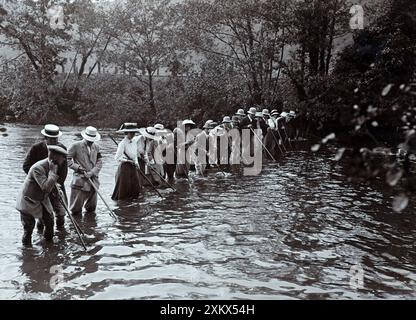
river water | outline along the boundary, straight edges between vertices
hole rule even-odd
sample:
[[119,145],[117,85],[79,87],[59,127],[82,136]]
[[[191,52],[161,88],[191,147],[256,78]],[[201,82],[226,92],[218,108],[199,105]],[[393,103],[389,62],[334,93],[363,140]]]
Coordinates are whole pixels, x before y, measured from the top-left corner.
[[[149,189],[134,203],[115,203],[110,198],[114,185],[114,176],[117,166],[113,158],[117,146],[104,134],[100,143],[104,158],[104,166],[101,174],[102,192],[119,217],[117,223],[110,217],[101,201],[95,216],[86,216],[78,222],[86,234],[88,253],[84,252],[72,227],[67,220],[66,231],[57,232],[53,245],[44,243],[35,231],[33,238],[33,248],[26,249],[21,246],[22,229],[19,216],[14,208],[16,196],[25,176],[21,168],[23,159],[30,146],[40,139],[40,127],[7,125],[9,136],[0,138],[0,299],[347,299],[416,299],[416,220],[413,206],[399,214],[392,210],[392,192],[378,185],[352,184],[341,173],[340,167],[332,161],[330,155],[299,151],[289,153],[277,163],[266,163],[261,175],[253,177],[231,174],[224,175],[214,171],[204,178],[191,177],[191,183],[186,179],[176,181],[177,193],[167,189],[161,190],[166,200],[162,200]],[[77,139],[80,128],[65,127],[61,141],[68,146]]]

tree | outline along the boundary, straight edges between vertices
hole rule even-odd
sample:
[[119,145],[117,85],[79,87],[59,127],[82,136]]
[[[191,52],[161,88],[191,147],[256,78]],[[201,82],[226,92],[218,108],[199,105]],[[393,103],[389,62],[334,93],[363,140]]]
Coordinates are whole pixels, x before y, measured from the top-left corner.
[[[281,25],[278,20],[285,11],[275,11],[275,16],[271,18],[268,12],[270,8],[270,2],[249,0],[240,1],[234,0],[227,1],[211,0],[188,0],[183,3],[182,10],[184,21],[183,35],[189,46],[199,54],[216,55],[227,60],[229,65],[245,79],[245,84],[250,94],[249,104],[261,105],[272,102],[276,93],[276,82],[279,76],[278,71],[281,59],[281,52],[283,36]],[[271,22],[270,18],[276,20]],[[285,1],[276,1],[280,3]]]
[[146,85],[148,89],[148,103],[151,112],[156,113],[154,78],[162,68],[167,68],[170,63],[176,56],[174,44],[172,40],[174,38],[175,18],[170,6],[170,0],[153,1],[151,0],[127,0],[125,4],[121,5],[114,16],[114,21],[110,35],[116,39],[116,45],[111,49],[110,60],[113,63],[128,71],[133,76]]
[[0,28],[0,33],[4,35],[9,42],[11,47],[23,52],[30,63],[39,80],[48,82],[52,82],[55,74],[56,66],[62,63],[63,59],[60,55],[66,48],[65,43],[70,37],[68,32],[70,27],[65,24],[58,25],[54,20],[52,9],[58,6],[64,7],[69,4],[69,0],[41,0],[37,1],[27,0],[12,0],[7,2],[1,7]]
[[323,0],[300,0],[302,1],[291,2],[289,12],[287,16],[287,22],[289,38],[291,39],[290,43],[294,48],[291,58],[286,64],[285,72],[289,77],[297,91],[299,101],[313,99],[317,94],[312,90],[326,85],[321,82],[325,82],[330,72],[333,58],[334,42],[339,37],[345,36],[349,31],[347,28],[348,24],[348,15],[349,11],[348,4],[342,0],[335,0],[331,1]]

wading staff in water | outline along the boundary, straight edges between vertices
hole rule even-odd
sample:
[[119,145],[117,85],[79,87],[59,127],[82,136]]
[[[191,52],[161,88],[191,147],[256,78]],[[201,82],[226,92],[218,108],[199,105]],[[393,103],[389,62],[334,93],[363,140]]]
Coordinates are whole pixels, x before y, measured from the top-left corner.
[[61,204],[67,213],[71,222],[72,223],[77,234],[85,251],[87,251],[87,248],[85,243],[82,237],[82,235],[86,235],[84,233],[74,219],[71,214],[65,202],[65,199],[63,191],[61,189],[59,184],[56,184],[56,190],[58,194],[59,200]]
[[250,129],[252,133],[253,133],[255,137],[260,143],[264,149],[269,155],[272,159],[273,161],[277,161],[276,160],[264,144],[260,138],[254,131],[250,126]]
[[116,221],[117,219],[117,217],[108,204],[99,190],[99,187],[93,182],[91,178],[88,178],[88,177],[84,175],[87,180],[90,184],[101,199],[108,210],[109,213],[111,217],[113,217]]
[[[164,199],[164,197],[162,195],[152,183],[148,177],[144,174],[140,167],[141,166],[137,166],[136,168],[138,173],[142,175],[142,176],[149,184],[162,199]],[[118,144],[116,140],[110,135],[109,134],[110,139],[118,146]],[[132,161],[126,153],[123,154]]]
[[150,170],[152,170],[161,180],[162,181],[170,188],[174,191],[176,192],[177,191],[164,177],[151,166],[149,166]]

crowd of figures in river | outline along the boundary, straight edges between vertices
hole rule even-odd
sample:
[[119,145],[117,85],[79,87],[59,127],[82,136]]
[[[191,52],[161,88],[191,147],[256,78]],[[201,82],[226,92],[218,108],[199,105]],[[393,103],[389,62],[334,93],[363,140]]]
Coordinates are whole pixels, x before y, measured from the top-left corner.
[[[297,115],[294,111],[280,113],[276,110],[264,109],[261,113],[255,108],[251,108],[246,112],[240,108],[233,117],[225,116],[219,123],[212,120],[207,120],[200,130],[193,120],[180,121],[173,131],[166,129],[162,123],[146,128],[138,128],[137,123],[124,123],[116,133],[124,135],[124,139],[119,143],[110,135],[111,139],[118,145],[115,159],[119,164],[115,177],[115,185],[112,199],[116,201],[138,198],[144,187],[151,187],[160,195],[157,188],[171,186],[176,178],[189,178],[189,170],[194,170],[196,175],[205,176],[210,168],[215,168],[223,172],[236,168],[254,166],[261,167],[263,157],[274,160],[290,148],[293,141],[300,138],[300,131],[296,123]],[[47,124],[41,132],[45,139],[31,147],[23,163],[23,169],[27,175],[17,198],[16,208],[20,213],[23,230],[22,244],[29,247],[32,243],[32,234],[35,226],[47,242],[53,240],[55,228],[64,229],[66,212],[75,226],[74,216],[94,213],[97,207],[98,196],[108,206],[99,190],[100,184],[99,175],[103,165],[102,152],[98,143],[101,139],[101,135],[96,128],[90,126],[81,132],[82,140],[74,142],[68,149],[58,140],[63,134],[57,125]],[[73,173],[69,200],[66,195],[65,184],[69,168]],[[259,169],[253,173],[260,173]]]

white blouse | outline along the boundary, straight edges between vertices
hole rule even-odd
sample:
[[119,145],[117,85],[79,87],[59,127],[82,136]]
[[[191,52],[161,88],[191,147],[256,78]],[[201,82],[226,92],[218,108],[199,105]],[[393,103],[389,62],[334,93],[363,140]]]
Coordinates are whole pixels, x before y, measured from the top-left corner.
[[117,152],[115,156],[116,161],[120,162],[133,161],[138,164],[138,137],[136,136],[131,140],[126,137],[121,141],[118,147]]

